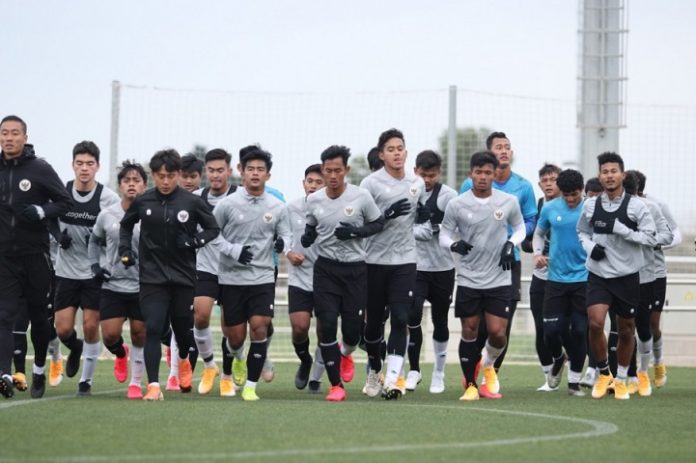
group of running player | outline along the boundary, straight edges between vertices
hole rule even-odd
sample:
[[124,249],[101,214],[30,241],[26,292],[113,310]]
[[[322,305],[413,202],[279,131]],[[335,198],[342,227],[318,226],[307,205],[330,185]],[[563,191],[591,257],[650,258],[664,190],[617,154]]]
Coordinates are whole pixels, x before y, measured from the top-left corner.
[[[29,388],[24,366],[27,348],[26,331],[30,323],[34,356],[30,397],[42,398],[46,387],[46,361],[49,354],[48,383],[53,387],[82,370],[77,395],[90,395],[101,340],[114,357],[114,375],[120,383],[129,380],[128,399],[163,400],[158,374],[165,343],[171,368],[165,389],[190,393],[197,359],[204,364],[197,393],[210,394],[219,375],[219,395],[258,401],[257,382],[273,380],[273,366],[267,354],[272,336],[278,257],[284,255],[288,262],[288,308],[294,349],[300,362],[294,385],[318,394],[326,371],[329,402],[346,400],[345,384],[355,377],[352,353],[360,346],[368,355],[365,395],[395,400],[422,382],[419,363],[423,338],[421,323],[425,300],[431,303],[435,363],[429,389],[434,395],[445,391],[445,366],[449,339],[448,314],[456,284],[455,314],[461,321],[459,352],[464,390],[461,400],[502,397],[497,374],[506,353],[512,319],[521,293],[520,247],[534,254],[535,269],[529,296],[537,330],[536,347],[546,380],[540,390],[557,390],[565,364],[569,361],[568,387],[571,395],[583,395],[580,383],[593,387],[592,397],[601,398],[613,387],[615,398],[629,398],[633,375],[639,395],[650,395],[649,363],[654,356],[656,386],[666,383],[659,316],[666,292],[663,248],[678,244],[681,236],[666,205],[644,194],[645,177],[638,172],[625,172],[621,157],[614,153],[600,154],[598,196],[584,199],[585,183],[580,172],[544,165],[538,176],[544,196],[537,204],[531,184],[511,170],[513,152],[506,134],[496,131],[487,138],[486,149],[471,156],[469,177],[458,192],[440,182],[442,159],[433,150],[419,153],[413,173],[406,171],[405,136],[395,128],[383,132],[367,159],[373,172],[357,186],[348,183],[350,149],[332,145],[303,173],[304,196],[286,204],[281,193],[267,185],[273,164],[271,154],[254,145],[239,150],[240,187],[232,183],[232,156],[222,148],[206,152],[205,161],[170,149],[157,152],[148,163],[154,187],[147,190],[148,174],[139,163],[124,161],[117,175],[119,195],[96,181],[100,149],[89,140],[76,144],[71,155],[75,178],[64,185],[50,165],[35,155],[23,119],[7,115],[0,124],[0,393],[6,397]],[[216,301],[221,309],[222,372],[214,359],[211,318]],[[318,342],[312,357],[309,332],[313,315]],[[630,367],[637,330],[637,373],[629,374]],[[603,321],[610,312],[613,328],[607,345]],[[81,308],[83,339],[78,338],[74,319]],[[130,324],[130,345],[125,344],[121,331],[127,319]],[[589,339],[590,366],[581,381]],[[64,365],[60,342],[70,351]],[[209,186],[200,189],[204,170]],[[145,395],[142,389],[143,374],[147,375]],[[10,375],[14,351],[15,374]],[[49,258],[50,242],[56,254]]]

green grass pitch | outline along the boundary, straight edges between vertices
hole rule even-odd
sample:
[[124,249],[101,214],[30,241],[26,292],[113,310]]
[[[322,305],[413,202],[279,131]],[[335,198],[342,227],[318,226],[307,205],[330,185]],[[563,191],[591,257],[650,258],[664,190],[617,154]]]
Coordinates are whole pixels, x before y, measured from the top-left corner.
[[367,398],[360,393],[364,380],[364,364],[357,364],[355,381],[347,385],[348,402],[326,403],[321,396],[295,390],[293,381],[296,363],[277,363],[274,382],[257,386],[261,401],[246,404],[240,397],[219,398],[217,386],[209,396],[165,392],[165,402],[147,403],[125,399],[125,386],[114,381],[110,361],[101,361],[98,368],[91,398],[75,398],[77,378],[65,379],[58,388],[49,388],[43,400],[28,400],[28,393],[17,392],[13,399],[0,401],[0,462],[76,462],[190,461],[407,462],[504,461],[607,462],[696,461],[696,416],[695,369],[669,368],[669,383],[649,398],[632,397],[630,401],[568,397],[563,387],[558,393],[535,392],[542,379],[537,366],[506,365],[500,373],[503,400],[466,403],[457,401],[462,392],[458,365],[448,365],[445,394],[432,395],[427,392],[431,365],[424,365],[424,380],[417,390],[394,402]]

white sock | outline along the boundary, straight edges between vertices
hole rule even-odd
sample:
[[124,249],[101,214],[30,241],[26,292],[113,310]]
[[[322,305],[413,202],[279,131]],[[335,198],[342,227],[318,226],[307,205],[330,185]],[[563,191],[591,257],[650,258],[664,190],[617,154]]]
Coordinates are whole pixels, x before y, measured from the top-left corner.
[[627,378],[628,366],[624,366],[618,365],[617,368],[617,379],[621,380],[626,381]]
[[492,367],[497,359],[503,351],[505,346],[499,348],[491,345],[487,339],[486,341],[485,347],[483,351],[483,367],[486,368]]
[[131,346],[130,353],[131,377],[130,385],[135,385],[140,387],[142,380],[144,369],[144,351],[143,347]]
[[62,354],[60,349],[61,343],[59,338],[55,336],[55,338],[49,341],[48,347],[48,351],[51,356],[51,359],[56,362],[62,360]]
[[246,388],[248,387],[254,389],[256,388],[257,382],[251,381],[247,379],[244,386]]
[[653,354],[654,362],[655,364],[659,364],[663,363],[662,357],[663,341],[663,337],[661,336],[658,340],[654,340],[653,343]]
[[176,342],[174,334],[172,333],[170,341],[170,357],[171,359],[170,372],[169,376],[178,378],[179,374],[179,352],[178,345]]
[[389,354],[387,357],[387,369],[385,377],[385,385],[391,385],[395,384],[397,380],[399,375],[402,370],[404,362],[404,358],[405,357],[393,354]]
[[652,357],[653,343],[652,337],[644,342],[638,339],[637,344],[637,353],[639,357],[639,363],[637,371],[644,372],[648,370],[651,357]]
[[243,345],[238,349],[236,350],[231,347],[229,340],[229,338],[225,338],[226,340],[226,344],[229,351],[232,355],[234,357],[238,360],[244,360],[245,358],[244,351],[245,353],[244,345]]
[[350,355],[356,350],[357,346],[351,346],[341,342],[340,347],[341,355],[345,356],[349,356]]
[[212,362],[213,352],[213,346],[212,333],[210,328],[198,329],[194,327],[193,332],[194,337],[199,353],[199,357],[204,360],[208,358],[211,360],[205,362],[205,367],[210,368],[215,366],[214,360]]
[[315,350],[314,363],[310,376],[310,380],[313,381],[320,382],[323,375],[325,371],[325,367],[320,347],[318,345]]
[[221,373],[221,380],[232,380],[232,375],[226,375],[228,374]]
[[96,362],[100,352],[101,342],[91,343],[84,341],[83,360],[84,360],[80,382],[88,382],[91,384],[96,366]]
[[568,372],[568,383],[579,383],[582,375],[581,371],[578,372],[570,370]]
[[433,348],[435,360],[434,371],[444,373],[446,362],[447,357],[448,341],[439,341],[433,340]]
[[32,372],[35,374],[40,375],[44,375],[45,373],[45,365],[40,367],[35,364],[33,364]]
[[553,364],[548,364],[550,365],[541,365],[541,368],[544,374],[545,375],[546,375],[551,371]]

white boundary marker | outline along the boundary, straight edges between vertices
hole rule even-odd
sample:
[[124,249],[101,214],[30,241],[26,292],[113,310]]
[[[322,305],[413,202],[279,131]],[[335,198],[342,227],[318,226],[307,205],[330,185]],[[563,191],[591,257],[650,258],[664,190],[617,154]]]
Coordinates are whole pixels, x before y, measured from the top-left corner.
[[[422,443],[333,448],[307,448],[258,451],[247,451],[227,453],[218,452],[214,453],[174,454],[137,454],[34,457],[0,457],[1,463],[10,463],[27,461],[74,462],[93,463],[91,462],[186,460],[234,460],[341,454],[360,454],[398,452],[404,452],[418,450],[459,449],[502,446],[574,439],[583,439],[595,437],[605,437],[618,431],[618,426],[609,422],[572,417],[539,413],[468,406],[415,404],[403,404],[402,407],[443,409],[448,410],[470,411],[518,416],[583,424],[589,426],[589,430],[564,434],[556,434],[467,442]],[[39,400],[19,400],[0,403],[0,409],[31,404],[38,404],[48,401],[62,400],[76,397],[72,394],[51,397]],[[106,395],[123,391],[123,389],[96,392],[92,395]],[[359,404],[367,405],[367,402]]]

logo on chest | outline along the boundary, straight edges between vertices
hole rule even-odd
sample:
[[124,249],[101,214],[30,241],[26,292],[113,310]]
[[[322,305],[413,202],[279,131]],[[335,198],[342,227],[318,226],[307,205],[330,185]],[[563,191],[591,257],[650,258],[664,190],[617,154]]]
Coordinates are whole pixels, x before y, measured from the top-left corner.
[[414,185],[409,188],[409,192],[411,195],[412,196],[417,196],[419,191],[418,187]]
[[22,179],[19,183],[19,188],[22,192],[26,192],[30,190],[32,185],[30,180],[26,179]]
[[182,210],[177,213],[177,220],[181,223],[186,223],[189,219],[189,215],[188,211]]
[[505,217],[504,211],[502,209],[499,209],[495,210],[493,215],[495,219],[495,220],[500,221],[504,219]]
[[349,205],[344,208],[344,212],[343,210],[345,216],[350,217],[354,215],[355,209],[351,206]]
[[273,215],[269,212],[268,212],[263,215],[263,220],[266,224],[270,224],[273,220]]

